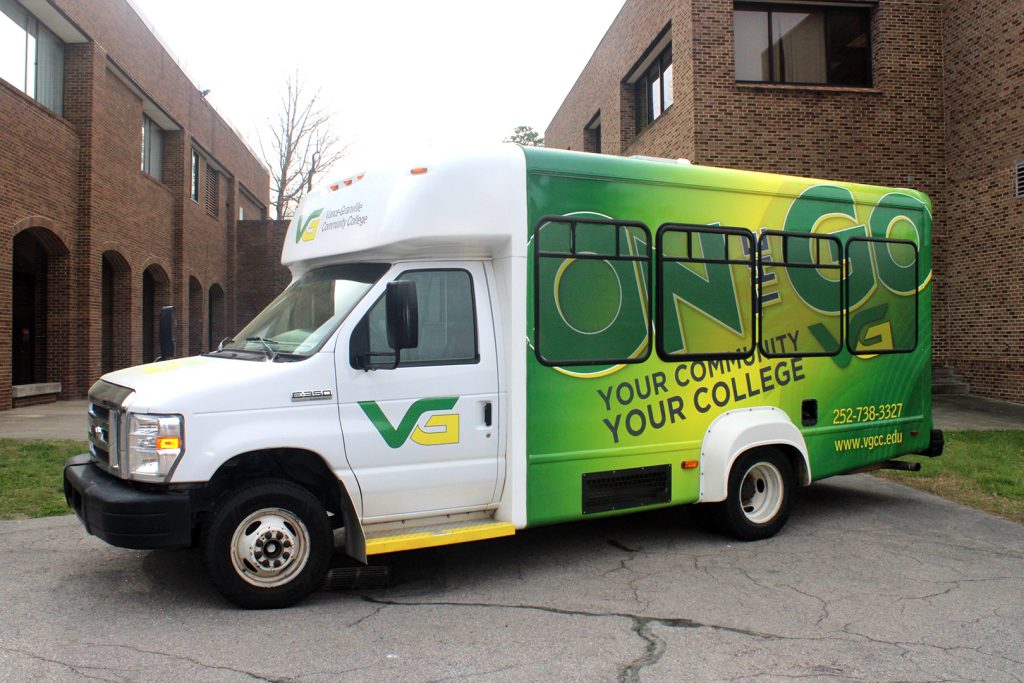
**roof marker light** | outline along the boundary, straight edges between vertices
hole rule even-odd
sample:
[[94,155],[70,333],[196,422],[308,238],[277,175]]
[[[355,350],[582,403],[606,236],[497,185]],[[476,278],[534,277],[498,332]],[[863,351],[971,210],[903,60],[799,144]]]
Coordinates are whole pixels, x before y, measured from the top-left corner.
[[330,185],[330,190],[333,191],[337,191],[339,188],[339,184],[337,183],[335,183]]
[[344,186],[348,186],[352,185],[353,181],[353,179],[352,178],[348,178],[343,181]]
[[417,167],[411,169],[411,174],[415,175],[424,174],[429,170],[425,167]]

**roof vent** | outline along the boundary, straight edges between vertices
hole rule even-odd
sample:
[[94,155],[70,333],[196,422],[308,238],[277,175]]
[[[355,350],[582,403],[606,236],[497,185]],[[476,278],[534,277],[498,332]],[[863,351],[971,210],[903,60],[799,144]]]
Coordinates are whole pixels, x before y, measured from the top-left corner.
[[1015,181],[1016,191],[1015,196],[1018,198],[1024,198],[1024,161],[1017,162],[1015,169]]

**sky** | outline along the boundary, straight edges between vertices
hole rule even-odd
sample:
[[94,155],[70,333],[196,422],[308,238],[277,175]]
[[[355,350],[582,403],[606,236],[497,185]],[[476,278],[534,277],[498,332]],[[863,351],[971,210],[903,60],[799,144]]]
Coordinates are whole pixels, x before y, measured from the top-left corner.
[[200,89],[211,89],[207,99],[259,153],[258,133],[278,111],[286,77],[297,72],[308,91],[318,90],[334,115],[335,132],[351,144],[350,158],[391,157],[415,151],[501,142],[518,125],[532,126],[542,134],[621,7],[624,0],[520,0],[516,3],[458,0],[355,2],[348,0],[174,0],[132,0]]

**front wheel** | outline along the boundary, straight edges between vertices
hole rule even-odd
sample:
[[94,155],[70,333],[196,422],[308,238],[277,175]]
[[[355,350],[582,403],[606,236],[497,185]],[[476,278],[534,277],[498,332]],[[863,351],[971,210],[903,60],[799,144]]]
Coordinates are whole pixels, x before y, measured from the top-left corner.
[[735,462],[729,475],[728,496],[724,502],[709,505],[708,516],[712,518],[715,528],[744,542],[773,537],[784,525],[789,515],[791,494],[794,489],[794,477],[791,465],[785,455],[774,449],[759,449],[740,456]]
[[203,545],[204,560],[212,581],[223,596],[240,607],[256,609],[285,607],[297,603],[322,584],[331,559],[333,539],[330,523],[322,505],[309,491],[291,482],[282,480],[256,480],[245,484],[227,495],[214,511],[204,534]]

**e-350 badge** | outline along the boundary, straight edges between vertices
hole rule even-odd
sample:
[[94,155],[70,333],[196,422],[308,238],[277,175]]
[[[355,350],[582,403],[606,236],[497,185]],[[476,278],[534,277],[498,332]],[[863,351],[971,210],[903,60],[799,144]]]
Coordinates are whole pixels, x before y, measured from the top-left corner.
[[308,390],[306,391],[300,391],[292,392],[291,398],[292,402],[307,401],[330,400],[333,395],[331,390]]

